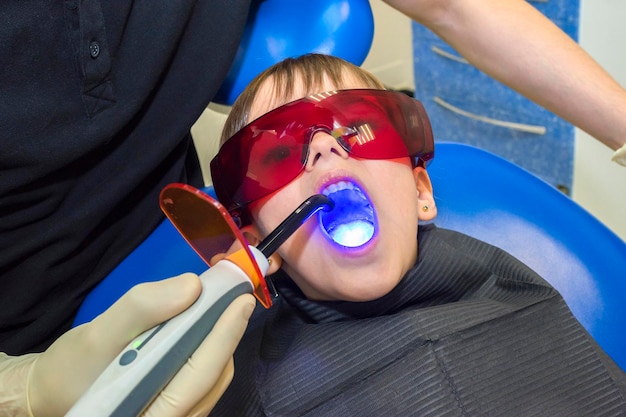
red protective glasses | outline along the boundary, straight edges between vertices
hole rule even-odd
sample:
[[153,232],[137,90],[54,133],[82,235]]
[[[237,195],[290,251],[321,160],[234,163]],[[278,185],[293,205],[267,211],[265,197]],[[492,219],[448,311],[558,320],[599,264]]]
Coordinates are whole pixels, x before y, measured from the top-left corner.
[[310,142],[316,133],[323,132],[330,134],[353,157],[379,160],[406,157],[415,157],[415,164],[426,162],[434,157],[434,145],[431,127],[426,111],[420,102],[402,93],[382,90],[365,89],[331,91],[310,96],[286,104],[271,111],[251,122],[230,138],[222,147],[211,163],[211,171],[214,189],[221,203],[232,213],[236,215],[250,203],[271,193],[288,184],[302,172],[307,162]]

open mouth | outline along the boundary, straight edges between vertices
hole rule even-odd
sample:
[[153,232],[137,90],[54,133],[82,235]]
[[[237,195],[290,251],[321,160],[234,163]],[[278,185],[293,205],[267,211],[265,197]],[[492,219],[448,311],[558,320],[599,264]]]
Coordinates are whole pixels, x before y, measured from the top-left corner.
[[334,242],[345,247],[354,248],[362,246],[371,240],[375,233],[376,217],[374,208],[364,192],[352,182],[343,180],[332,184],[323,189],[322,192],[336,203],[334,209],[327,212],[323,211],[319,213],[320,224],[328,237]]

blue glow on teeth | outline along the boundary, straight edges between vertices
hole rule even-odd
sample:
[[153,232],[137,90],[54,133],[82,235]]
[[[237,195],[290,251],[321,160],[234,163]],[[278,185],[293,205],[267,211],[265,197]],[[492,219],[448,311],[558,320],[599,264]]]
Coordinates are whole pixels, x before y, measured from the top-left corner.
[[353,184],[347,181],[341,181],[326,188],[323,193],[333,200],[335,206],[332,211],[319,213],[320,223],[325,233],[332,241],[341,246],[351,248],[359,247],[364,245],[372,239],[375,233],[375,215],[373,207],[363,192]]

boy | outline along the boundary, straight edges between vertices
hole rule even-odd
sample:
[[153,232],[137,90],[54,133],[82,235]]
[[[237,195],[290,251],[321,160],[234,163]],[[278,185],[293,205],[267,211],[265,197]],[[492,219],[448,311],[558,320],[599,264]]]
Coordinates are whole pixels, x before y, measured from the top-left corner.
[[[253,244],[277,226],[297,205],[312,194],[326,193],[335,201],[334,217],[311,219],[280,247],[272,260],[273,279],[280,296],[272,310],[257,310],[235,356],[235,379],[211,415],[333,416],[356,415],[550,415],[625,415],[625,374],[607,357],[572,316],[559,294],[535,273],[503,251],[461,234],[418,223],[432,221],[436,215],[435,198],[424,164],[433,156],[432,134],[422,105],[400,94],[386,91],[373,76],[339,59],[321,55],[308,55],[279,63],[257,77],[234,105],[222,135],[224,145],[212,163],[213,182],[219,199],[245,224],[244,230]],[[342,240],[337,232],[355,225],[366,226],[359,242]],[[476,184],[476,195],[480,199],[480,184]]]

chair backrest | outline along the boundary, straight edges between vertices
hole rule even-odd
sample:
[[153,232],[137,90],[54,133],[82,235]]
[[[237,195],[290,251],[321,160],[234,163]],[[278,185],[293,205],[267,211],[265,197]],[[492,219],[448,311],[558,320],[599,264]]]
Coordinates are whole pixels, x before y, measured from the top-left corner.
[[243,90],[257,74],[272,65],[289,57],[294,57],[313,52],[329,54],[342,58],[356,65],[362,65],[370,49],[374,34],[374,19],[369,0],[316,0],[304,1],[282,0],[257,0],[252,2],[252,6],[238,52],[224,83],[213,100],[217,103],[231,105]]
[[[530,266],[560,291],[576,317],[605,350],[622,368],[626,369],[626,305],[622,298],[626,295],[626,244],[612,232],[572,200],[534,175],[493,154],[470,146],[453,143],[437,143],[435,158],[428,169],[433,185],[438,211],[436,222],[438,226],[460,231],[502,248]],[[88,321],[105,310],[132,286],[141,282],[157,280],[187,272],[202,273],[207,267],[166,219],[150,237],[119,265],[85,300],[75,320],[75,325]]]
[[534,175],[492,153],[473,147],[456,143],[437,143],[434,160],[428,168],[438,209],[437,225],[462,232],[504,249],[534,269],[561,293],[575,316],[603,348],[622,368],[626,369],[626,309],[626,243],[571,199]]

